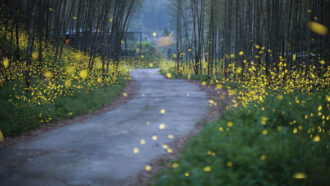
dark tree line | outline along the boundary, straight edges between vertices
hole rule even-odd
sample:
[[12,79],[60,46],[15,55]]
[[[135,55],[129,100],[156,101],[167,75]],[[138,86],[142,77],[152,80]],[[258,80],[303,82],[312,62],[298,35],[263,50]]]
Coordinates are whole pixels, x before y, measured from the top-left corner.
[[300,71],[305,68],[309,68],[314,65],[322,72],[322,67],[318,61],[322,60],[329,62],[330,59],[328,34],[318,34],[311,31],[308,27],[309,22],[319,23],[328,28],[330,25],[330,2],[321,0],[289,0],[285,1],[273,0],[181,0],[172,0],[172,6],[177,10],[176,14],[177,32],[177,50],[176,61],[178,72],[183,63],[194,67],[194,74],[202,74],[202,63],[207,63],[207,73],[210,75],[221,71],[226,76],[230,75],[228,69],[234,65],[239,66],[245,71],[247,66],[242,62],[245,60],[250,64],[256,64],[264,66],[267,74],[271,70],[276,71],[280,62],[285,61],[287,69]]

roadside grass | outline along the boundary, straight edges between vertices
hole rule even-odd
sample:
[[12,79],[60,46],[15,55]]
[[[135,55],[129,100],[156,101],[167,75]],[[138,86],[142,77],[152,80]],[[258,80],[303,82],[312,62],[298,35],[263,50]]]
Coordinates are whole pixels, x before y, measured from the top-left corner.
[[[73,95],[61,96],[56,98],[53,103],[44,104],[44,105],[29,104],[25,102],[8,102],[11,99],[10,94],[12,94],[13,86],[14,82],[1,87],[0,92],[0,129],[5,136],[17,136],[27,131],[38,127],[44,124],[55,122],[61,120],[72,118],[76,116],[97,110],[109,103],[119,96],[126,86],[127,80],[122,79],[118,79],[118,83],[103,86],[85,87],[79,89],[72,86]],[[25,86],[17,86],[18,88]]]
[[176,161],[169,163],[169,168],[159,173],[156,177],[156,185],[262,185],[329,185],[330,165],[330,154],[329,147],[330,143],[329,118],[329,89],[322,92],[315,92],[308,95],[297,93],[291,93],[287,95],[268,95],[262,103],[252,102],[245,107],[240,107],[233,111],[227,111],[218,122],[207,124],[200,134],[192,139],[185,147]]
[[[204,74],[200,75],[192,74],[188,75],[191,77],[189,77],[186,75],[184,75],[176,73],[175,72],[173,69],[167,70],[165,70],[161,69],[160,71],[160,75],[161,74],[165,76],[169,73],[171,74],[171,78],[176,79],[188,79],[201,81],[210,82],[210,79],[208,75]],[[220,77],[216,77],[220,79],[222,78]]]
[[165,59],[159,57],[155,57],[147,56],[142,58],[141,55],[140,57],[130,58],[123,58],[123,63],[128,66],[126,67],[129,69],[149,69],[160,68],[160,66],[161,62]]

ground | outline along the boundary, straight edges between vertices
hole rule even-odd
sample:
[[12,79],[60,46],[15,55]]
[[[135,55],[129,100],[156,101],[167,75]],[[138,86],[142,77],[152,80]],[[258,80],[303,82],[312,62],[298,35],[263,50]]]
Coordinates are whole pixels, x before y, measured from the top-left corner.
[[119,185],[127,185],[136,174],[142,171],[149,162],[169,152],[163,145],[167,144],[192,132],[196,123],[202,119],[209,110],[209,105],[206,93],[197,86],[187,81],[167,79],[160,75],[156,69],[142,70],[132,70],[131,74],[136,83],[136,90],[132,98],[128,103],[108,112],[103,113],[75,123],[43,133],[39,136],[5,149],[0,149],[0,182],[4,185]]

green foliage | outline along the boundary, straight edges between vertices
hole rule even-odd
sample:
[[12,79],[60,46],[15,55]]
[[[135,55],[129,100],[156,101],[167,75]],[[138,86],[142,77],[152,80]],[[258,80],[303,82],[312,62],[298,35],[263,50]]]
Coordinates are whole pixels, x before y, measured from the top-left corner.
[[[329,89],[323,92],[316,92],[309,95],[294,93],[287,95],[273,95],[267,96],[263,103],[252,102],[245,107],[240,107],[235,111],[229,111],[216,123],[207,124],[202,132],[191,140],[186,146],[175,163],[179,164],[179,168],[170,168],[161,173],[155,185],[329,185],[330,166],[329,137],[329,93]],[[307,176],[307,179],[296,179],[300,176]],[[209,165],[211,171],[205,171]],[[233,126],[229,127],[229,123],[233,122]]]
[[[117,84],[111,84],[107,86],[99,86],[77,89],[79,88],[72,88],[75,94],[71,96],[62,96],[55,99],[53,104],[37,105],[24,103],[23,101],[19,103],[12,103],[8,101],[12,90],[13,83],[1,87],[0,94],[0,129],[4,134],[6,136],[15,136],[34,128],[38,127],[50,121],[57,121],[71,118],[75,116],[94,111],[109,103],[119,95],[125,87],[127,80],[119,79]],[[22,86],[17,86],[21,88],[25,86],[21,81]]]
[[219,76],[213,76],[211,77],[207,74],[189,74],[189,78],[188,77],[188,75],[175,73],[175,71],[176,70],[172,69],[166,71],[162,69],[161,68],[160,72],[162,75],[166,75],[167,73],[171,73],[173,79],[187,79],[195,80],[203,82],[203,81],[208,83],[211,84],[212,84],[214,79],[222,79],[222,76],[218,75]]
[[[150,59],[155,59],[160,57],[158,53],[157,55],[156,49],[150,41],[144,41],[146,42],[142,42],[142,54],[143,54],[145,58]],[[137,45],[137,49],[139,46],[139,42]]]
[[[29,66],[26,61],[29,59],[27,52],[28,35],[26,31],[20,29],[18,38],[14,37],[13,41],[3,28],[4,27],[0,27],[0,35],[5,37],[1,37],[1,41],[4,45],[5,50],[4,57],[0,59],[0,130],[7,136],[15,136],[44,124],[57,121],[62,119],[66,119],[101,108],[104,104],[109,103],[120,94],[126,84],[126,80],[130,78],[127,68],[120,64],[117,68],[114,64],[109,65],[109,71],[104,75],[102,61],[103,58],[97,55],[92,58],[85,53],[77,50],[68,45],[64,45],[60,51],[61,55],[56,54],[56,47],[50,42],[42,40],[42,53],[39,53],[38,46],[39,41],[35,40]],[[16,60],[16,55],[8,55],[16,53],[16,46],[12,43],[16,43],[17,38],[19,42],[20,59]],[[29,71],[29,86],[26,85],[27,71]],[[39,64],[39,56],[42,56],[42,60]]]

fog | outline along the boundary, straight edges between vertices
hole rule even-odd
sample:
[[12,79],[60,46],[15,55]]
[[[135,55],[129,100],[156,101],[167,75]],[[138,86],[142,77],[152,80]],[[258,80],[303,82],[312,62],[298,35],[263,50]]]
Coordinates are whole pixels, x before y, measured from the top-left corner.
[[157,32],[157,35],[162,34],[165,28],[166,28],[171,31],[173,30],[170,25],[171,21],[170,22],[171,18],[169,9],[170,1],[168,0],[144,0],[141,6],[137,8],[136,12],[132,18],[131,23],[128,31],[143,32],[146,37],[151,37],[153,32]]

